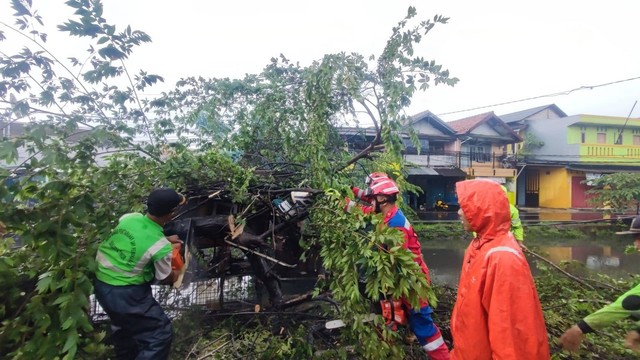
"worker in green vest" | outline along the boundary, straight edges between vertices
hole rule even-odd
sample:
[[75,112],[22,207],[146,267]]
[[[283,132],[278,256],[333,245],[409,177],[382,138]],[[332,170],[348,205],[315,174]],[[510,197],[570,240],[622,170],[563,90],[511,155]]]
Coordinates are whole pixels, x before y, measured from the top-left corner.
[[[626,319],[630,319],[635,321],[635,326],[627,334],[625,341],[625,345],[634,351],[640,354],[640,284],[639,284],[619,297],[612,303],[603,307],[587,316],[565,331],[559,339],[559,342],[565,350],[574,351],[578,350],[584,338],[584,334],[591,333],[601,330],[619,321]],[[618,235],[632,235],[636,249],[640,252],[640,215],[635,217],[632,221],[629,231],[617,232]]]
[[96,298],[111,320],[112,337],[117,359],[167,359],[170,351],[172,336],[171,322],[153,296],[151,287],[152,283],[172,285],[178,277],[179,269],[172,269],[173,246],[182,242],[177,236],[165,237],[162,227],[170,221],[177,208],[185,202],[184,196],[169,188],[160,188],[151,192],[147,200],[147,214],[131,213],[122,216],[113,232],[99,247],[96,258],[98,265],[94,287]]
[[[520,219],[518,209],[514,205],[509,202],[511,221],[511,231],[518,242],[523,247],[524,236],[524,232],[521,220]],[[500,185],[507,196],[508,192],[504,185]]]

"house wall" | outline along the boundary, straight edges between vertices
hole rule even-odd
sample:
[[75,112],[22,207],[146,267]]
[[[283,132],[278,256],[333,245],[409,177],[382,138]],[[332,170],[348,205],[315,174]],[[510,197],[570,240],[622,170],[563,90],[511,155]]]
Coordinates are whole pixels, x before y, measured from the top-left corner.
[[568,171],[564,168],[541,167],[540,173],[539,206],[546,208],[571,208],[571,177]]
[[444,147],[445,152],[453,152],[460,151],[460,141],[461,140],[457,139],[455,141],[445,144]]
[[499,135],[497,131],[492,127],[485,122],[474,129],[473,128],[472,134],[475,135],[487,135],[492,136]]
[[569,125],[579,121],[579,116],[574,116],[555,119],[552,121],[534,121],[528,122],[529,127],[526,131],[545,144],[540,148],[531,150],[530,155],[534,156],[536,160],[540,161],[561,162],[576,162],[579,158],[579,144],[569,144],[567,140],[568,139],[567,130]]
[[413,124],[413,128],[418,134],[423,135],[440,135],[438,136],[446,135],[441,131],[433,126],[430,122],[426,121],[420,121]]
[[[636,128],[636,124],[630,120],[630,123],[623,131],[621,144],[616,144],[619,132],[623,125],[618,125],[606,122],[606,118],[602,118],[602,124],[579,124],[569,127],[567,131],[567,142],[570,144],[579,144],[579,149],[580,161],[587,162],[605,162],[628,163],[640,163],[640,146],[633,144],[633,135],[640,135],[640,128]],[[606,143],[597,143],[597,133],[606,133]],[[585,139],[584,144],[582,141],[582,136],[583,130]]]
[[541,111],[528,117],[527,120],[544,120],[561,118],[556,112],[551,109],[548,108],[543,111]]
[[2,130],[0,133],[0,137],[13,138],[24,134],[25,129],[24,128],[25,124],[20,122],[13,122],[8,124],[0,120],[0,127]]
[[515,180],[516,182],[516,195],[515,204],[513,205],[520,206],[524,206],[525,204],[525,177],[523,172],[520,172],[520,173]]

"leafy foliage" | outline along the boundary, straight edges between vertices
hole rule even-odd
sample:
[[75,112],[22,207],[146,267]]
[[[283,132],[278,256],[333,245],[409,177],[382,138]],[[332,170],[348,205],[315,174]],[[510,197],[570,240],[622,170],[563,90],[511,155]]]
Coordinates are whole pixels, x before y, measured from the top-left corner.
[[419,299],[429,299],[429,303],[433,306],[437,304],[435,296],[420,268],[413,259],[415,255],[402,247],[404,240],[403,234],[396,229],[385,226],[381,215],[366,214],[358,210],[348,213],[338,210],[345,205],[343,194],[334,190],[329,190],[322,204],[317,207],[312,218],[312,224],[327,224],[333,221],[342,225],[323,228],[319,238],[324,265],[330,276],[329,289],[333,297],[341,306],[341,318],[350,324],[349,331],[355,342],[359,345],[357,351],[364,357],[386,357],[403,358],[402,348],[391,345],[398,341],[396,333],[384,326],[381,317],[377,318],[373,326],[362,321],[371,310],[372,303],[385,295],[398,299],[402,297],[406,298],[414,308],[419,308]]
[[573,358],[590,359],[619,359],[634,358],[634,352],[624,347],[622,339],[629,329],[630,323],[619,322],[604,330],[596,333],[586,335],[583,346],[577,354],[570,354],[560,351],[558,340],[562,333],[582,318],[608,304],[640,281],[637,276],[629,279],[615,279],[603,274],[587,275],[584,268],[578,263],[566,263],[564,267],[574,274],[583,274],[585,278],[593,280],[589,283],[605,286],[596,286],[596,289],[589,289],[578,284],[566,277],[562,276],[542,263],[538,262],[537,266],[539,270],[536,280],[536,285],[542,304],[549,337],[549,342],[552,353],[552,359],[569,359]]
[[[359,54],[330,54],[304,68],[282,56],[273,59],[260,74],[248,75],[242,80],[189,78],[179,81],[175,90],[153,100],[141,98],[138,92],[163,80],[161,76],[142,71],[130,72],[125,63],[136,47],[151,41],[146,33],[128,27],[120,32],[104,18],[101,1],[67,0],[75,15],[57,28],[62,32],[89,41],[88,57],[71,57],[64,61],[47,49],[44,23],[30,1],[12,0],[16,25],[1,23],[0,41],[9,41],[14,36],[28,44],[15,54],[0,53],[0,108],[2,129],[25,129],[22,133],[0,140],[0,157],[5,167],[0,173],[0,217],[3,240],[0,249],[0,286],[8,290],[0,296],[0,351],[12,358],[98,357],[106,351],[103,332],[95,331],[87,314],[97,243],[107,235],[120,214],[142,210],[142,200],[152,187],[171,186],[184,190],[194,184],[222,182],[237,202],[249,201],[245,191],[253,183],[253,170],[270,169],[273,163],[305,163],[300,177],[291,179],[294,184],[326,189],[327,196],[312,215],[320,244],[325,245],[330,288],[341,301],[352,331],[350,336],[365,345],[361,350],[363,357],[400,353],[391,341],[380,347],[378,328],[355,320],[368,312],[367,301],[352,280],[354,265],[368,272],[367,293],[373,298],[381,292],[408,297],[414,303],[431,292],[408,252],[399,248],[401,237],[395,230],[376,228],[370,232],[339,232],[336,223],[360,230],[365,222],[380,224],[380,218],[342,215],[338,223],[332,215],[340,211],[338,191],[364,172],[339,171],[352,155],[342,149],[334,127],[355,119],[357,111],[366,110],[378,130],[376,145],[384,145],[385,151],[378,166],[388,167],[403,187],[398,134],[408,116],[404,112],[414,91],[427,88],[430,83],[454,85],[457,81],[439,64],[414,55],[415,47],[436,24],[448,21],[440,16],[411,26],[416,10],[410,7],[407,17],[395,27],[382,55],[372,64]],[[264,349],[271,356],[297,356],[298,344],[285,341],[274,350]],[[363,260],[360,250],[373,244],[385,245],[389,251],[369,251]],[[395,336],[384,329],[385,340]],[[339,240],[342,250],[332,245]]]
[[[454,85],[457,81],[442,66],[416,55],[418,43],[437,25],[448,21],[441,15],[414,25],[415,9],[410,7],[407,16],[395,28],[382,54],[378,58],[346,53],[330,54],[305,67],[282,56],[274,57],[261,73],[238,79],[183,78],[173,90],[156,99],[142,99],[138,92],[164,80],[143,70],[130,72],[124,62],[137,47],[152,40],[143,32],[129,28],[119,31],[104,18],[101,1],[68,0],[66,4],[75,10],[74,17],[58,27],[61,32],[90,41],[88,56],[70,57],[66,62],[47,49],[43,19],[28,1],[12,0],[16,25],[1,23],[0,42],[18,37],[26,44],[14,54],[0,53],[0,125],[3,129],[24,127],[24,133],[0,140],[0,157],[4,166],[0,173],[0,288],[0,354],[16,359],[97,358],[106,355],[105,332],[93,326],[87,314],[97,243],[109,233],[119,215],[132,211],[143,211],[142,200],[151,188],[162,185],[185,189],[197,183],[223,183],[237,203],[245,202],[247,190],[255,180],[253,173],[275,169],[276,164],[303,163],[300,176],[290,177],[291,183],[325,189],[325,197],[313,208],[311,227],[316,236],[307,245],[321,245],[328,276],[324,284],[342,304],[340,316],[349,325],[340,344],[356,344],[359,358],[413,357],[412,350],[402,346],[398,334],[382,326],[379,318],[372,323],[362,322],[372,300],[381,294],[406,297],[415,305],[418,298],[427,297],[435,305],[434,290],[427,286],[410,254],[399,246],[403,240],[397,231],[380,226],[380,217],[341,211],[347,186],[372,171],[386,171],[404,188],[408,189],[399,155],[402,145],[397,135],[407,123],[406,109],[414,92],[436,84]],[[277,327],[272,322],[259,322],[252,330],[237,334],[226,330],[239,328],[233,320],[218,323],[211,333],[197,332],[186,316],[175,323],[179,338],[174,351],[192,352],[200,341],[199,355],[217,356],[222,347],[235,357],[307,358],[312,355],[303,326]],[[544,271],[537,281],[552,338],[576,319],[614,296],[614,291],[588,291]],[[366,153],[377,162],[364,164],[342,149],[334,127],[355,120],[359,112],[365,112],[379,132],[370,151],[384,149],[384,153]],[[586,358],[608,358],[630,354],[617,342],[620,327],[600,338],[593,336]],[[622,178],[610,182],[612,204],[638,200],[633,175],[623,182]],[[438,317],[446,321],[456,291],[438,287]],[[437,226],[423,228],[431,236],[446,236],[447,230]],[[625,289],[630,283],[602,277],[601,281]],[[327,356],[347,358],[347,350],[339,350]],[[187,338],[199,337],[194,346],[186,349]],[[358,286],[359,274],[366,275],[363,290]]]
[[604,207],[613,211],[624,212],[633,211],[637,213],[640,206],[640,174],[636,173],[625,173],[621,172],[619,173],[607,174],[597,179],[593,180],[592,184],[595,188],[586,192],[593,196],[588,201],[593,205],[597,207]]
[[528,155],[532,155],[535,150],[541,148],[545,145],[544,141],[539,140],[531,130],[525,132],[523,141],[521,149],[518,152],[517,156],[521,159]]

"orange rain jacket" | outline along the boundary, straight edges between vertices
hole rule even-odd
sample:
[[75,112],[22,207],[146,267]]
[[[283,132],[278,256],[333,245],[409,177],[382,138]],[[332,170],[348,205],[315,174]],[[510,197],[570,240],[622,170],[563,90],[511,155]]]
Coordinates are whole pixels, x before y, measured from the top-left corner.
[[454,345],[451,355],[451,360],[508,360],[542,360],[550,358],[547,334],[542,311],[528,263],[518,244],[510,232],[510,212],[508,200],[498,184],[489,180],[469,180],[456,183],[459,203],[472,228],[477,234],[468,247],[464,257],[456,301],[451,320],[451,329]]

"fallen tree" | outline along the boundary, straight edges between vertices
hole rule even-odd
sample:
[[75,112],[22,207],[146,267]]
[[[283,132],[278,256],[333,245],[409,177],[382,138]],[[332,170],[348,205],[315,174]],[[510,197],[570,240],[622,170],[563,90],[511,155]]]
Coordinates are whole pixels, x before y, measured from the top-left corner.
[[[360,229],[364,223],[381,219],[360,217],[347,218],[339,209],[347,185],[372,170],[391,170],[403,187],[399,132],[408,115],[404,112],[414,92],[434,84],[455,84],[457,80],[435,62],[416,55],[416,46],[436,24],[448,21],[443,16],[416,22],[414,7],[394,28],[381,56],[369,58],[358,54],[329,54],[307,66],[300,66],[281,55],[273,59],[262,72],[238,80],[189,78],[179,81],[175,89],[155,99],[145,99],[140,92],[164,80],[158,75],[128,69],[126,62],[135,48],[152,40],[146,33],[129,27],[119,30],[104,18],[101,1],[66,1],[74,15],[58,27],[63,33],[89,41],[88,56],[59,56],[47,47],[46,25],[31,1],[12,0],[16,24],[1,23],[0,41],[17,41],[20,50],[12,54],[0,53],[2,127],[25,130],[0,142],[0,158],[5,166],[0,171],[0,219],[4,236],[0,256],[0,285],[9,291],[2,295],[0,352],[14,358],[95,357],[106,353],[105,333],[95,330],[88,313],[97,244],[108,235],[120,214],[143,210],[144,196],[155,186],[171,186],[191,194],[197,203],[198,191],[215,184],[225,200],[237,208],[223,215],[234,215],[234,225],[250,224],[254,203],[267,200],[271,181],[279,180],[275,189],[299,188],[320,190],[323,195],[308,211],[313,236],[300,243],[303,259],[311,248],[321,249],[324,265],[331,273],[324,283],[352,321],[351,337],[359,340],[361,356],[370,357],[401,354],[391,342],[381,348],[377,331],[354,320],[368,314],[367,299],[358,292],[353,266],[361,261],[362,250],[374,242],[395,246],[401,240],[398,233],[376,230],[370,235],[340,229]],[[414,302],[431,289],[409,275],[403,283],[395,263],[416,266],[407,252],[378,257],[370,266],[382,266],[390,270],[366,281],[371,296],[378,290],[406,294]],[[262,241],[275,250],[277,221],[264,222],[254,236],[271,231],[271,235],[256,239],[226,238],[232,226],[215,228],[217,219],[193,219],[202,232],[208,232],[200,247],[222,241],[260,259],[257,264],[270,254],[257,255],[255,241]],[[365,152],[354,156],[343,149],[335,127],[358,119],[358,111],[364,111],[377,130],[376,139]],[[348,165],[375,156],[377,161],[353,169]],[[264,282],[273,282],[267,267],[262,268]],[[296,166],[295,176],[275,176]],[[264,204],[270,215],[278,213]],[[395,336],[385,331],[384,338]]]

